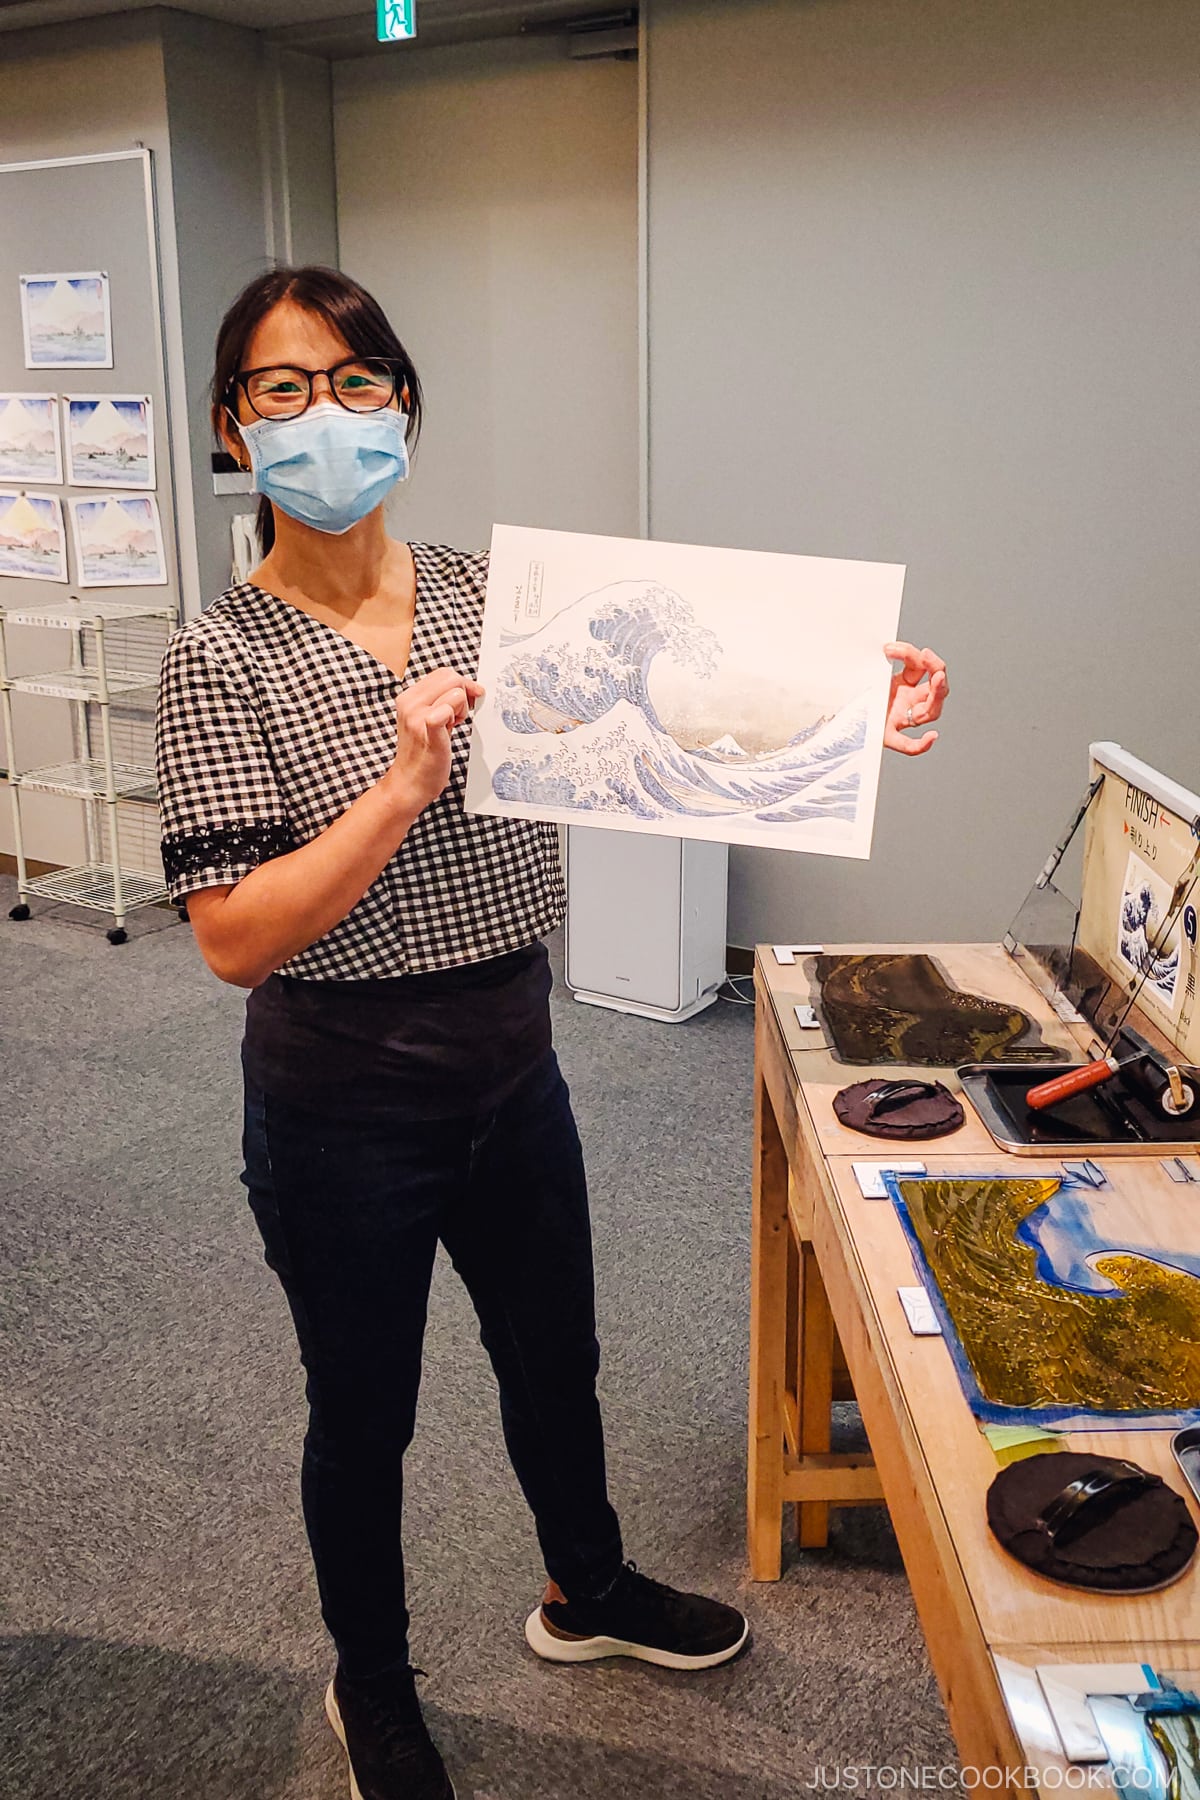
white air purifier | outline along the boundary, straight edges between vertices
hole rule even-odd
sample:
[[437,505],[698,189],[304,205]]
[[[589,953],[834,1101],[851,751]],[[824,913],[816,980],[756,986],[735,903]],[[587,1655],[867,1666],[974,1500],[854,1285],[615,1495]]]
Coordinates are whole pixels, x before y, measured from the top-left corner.
[[713,1003],[726,974],[726,936],[728,849],[726,844],[571,826],[566,833],[567,920],[566,925],[566,980],[577,1001],[667,1022],[683,1022]]

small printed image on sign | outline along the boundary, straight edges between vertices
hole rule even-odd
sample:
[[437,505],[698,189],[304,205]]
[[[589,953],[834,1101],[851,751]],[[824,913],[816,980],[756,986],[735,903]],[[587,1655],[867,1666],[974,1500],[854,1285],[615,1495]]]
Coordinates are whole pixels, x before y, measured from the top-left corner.
[[45,580],[65,583],[68,579],[65,538],[61,506],[58,496],[31,495],[20,492],[0,490],[0,576]]
[[155,475],[152,402],[147,396],[66,396],[65,401],[70,485],[81,486],[154,488]]
[[0,393],[0,481],[58,486],[63,480],[57,399],[54,394]]
[[151,496],[110,496],[70,501],[79,583],[86,587],[115,587],[166,584],[167,578],[160,523],[155,499]]
[[113,368],[113,359],[108,276],[102,272],[32,274],[20,276],[26,368]]
[[1174,1009],[1179,983],[1181,952],[1178,923],[1173,923],[1163,939],[1163,925],[1170,911],[1171,889],[1136,853],[1130,852],[1123,887],[1117,933],[1117,953],[1122,963],[1132,972],[1145,977],[1143,996],[1151,995],[1168,1008]]

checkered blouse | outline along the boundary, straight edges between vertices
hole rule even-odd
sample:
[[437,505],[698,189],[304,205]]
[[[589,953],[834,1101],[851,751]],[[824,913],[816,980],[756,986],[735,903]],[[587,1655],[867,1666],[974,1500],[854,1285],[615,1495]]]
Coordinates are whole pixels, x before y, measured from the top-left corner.
[[[208,886],[235,883],[257,866],[316,837],[385,772],[396,753],[396,693],[439,666],[477,672],[488,557],[413,543],[417,583],[416,611],[408,666],[403,684],[383,663],[332,627],[251,583],[234,586],[170,640],[160,680],[157,723],[157,761],[164,869],[173,902]],[[470,724],[454,729],[451,779],[441,796],[420,815],[390,863],[344,920],[282,967],[286,975],[315,980],[360,980],[427,972],[490,958],[529,944],[561,922],[564,894],[555,827],[464,813]]]

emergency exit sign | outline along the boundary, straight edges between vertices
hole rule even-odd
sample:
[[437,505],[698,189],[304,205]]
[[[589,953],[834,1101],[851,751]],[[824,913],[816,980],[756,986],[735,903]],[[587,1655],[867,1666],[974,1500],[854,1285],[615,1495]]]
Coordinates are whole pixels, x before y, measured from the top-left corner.
[[382,42],[402,41],[414,38],[416,34],[415,12],[416,0],[377,0],[377,39]]

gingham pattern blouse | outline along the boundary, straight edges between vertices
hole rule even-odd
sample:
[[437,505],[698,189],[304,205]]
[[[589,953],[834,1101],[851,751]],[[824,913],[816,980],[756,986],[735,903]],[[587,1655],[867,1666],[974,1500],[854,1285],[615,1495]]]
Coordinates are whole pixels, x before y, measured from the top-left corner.
[[[383,663],[331,626],[251,583],[235,585],[170,640],[160,679],[156,736],[163,865],[173,903],[208,886],[236,883],[260,864],[316,838],[386,771],[396,752],[395,701],[400,690],[440,666],[477,673],[488,557],[413,543],[417,607],[404,683]],[[560,923],[565,901],[555,827],[464,813],[470,724],[454,729],[451,778],[442,795],[421,813],[390,863],[344,920],[282,967],[281,974],[312,980],[353,981],[428,972],[490,958],[527,945]]]

